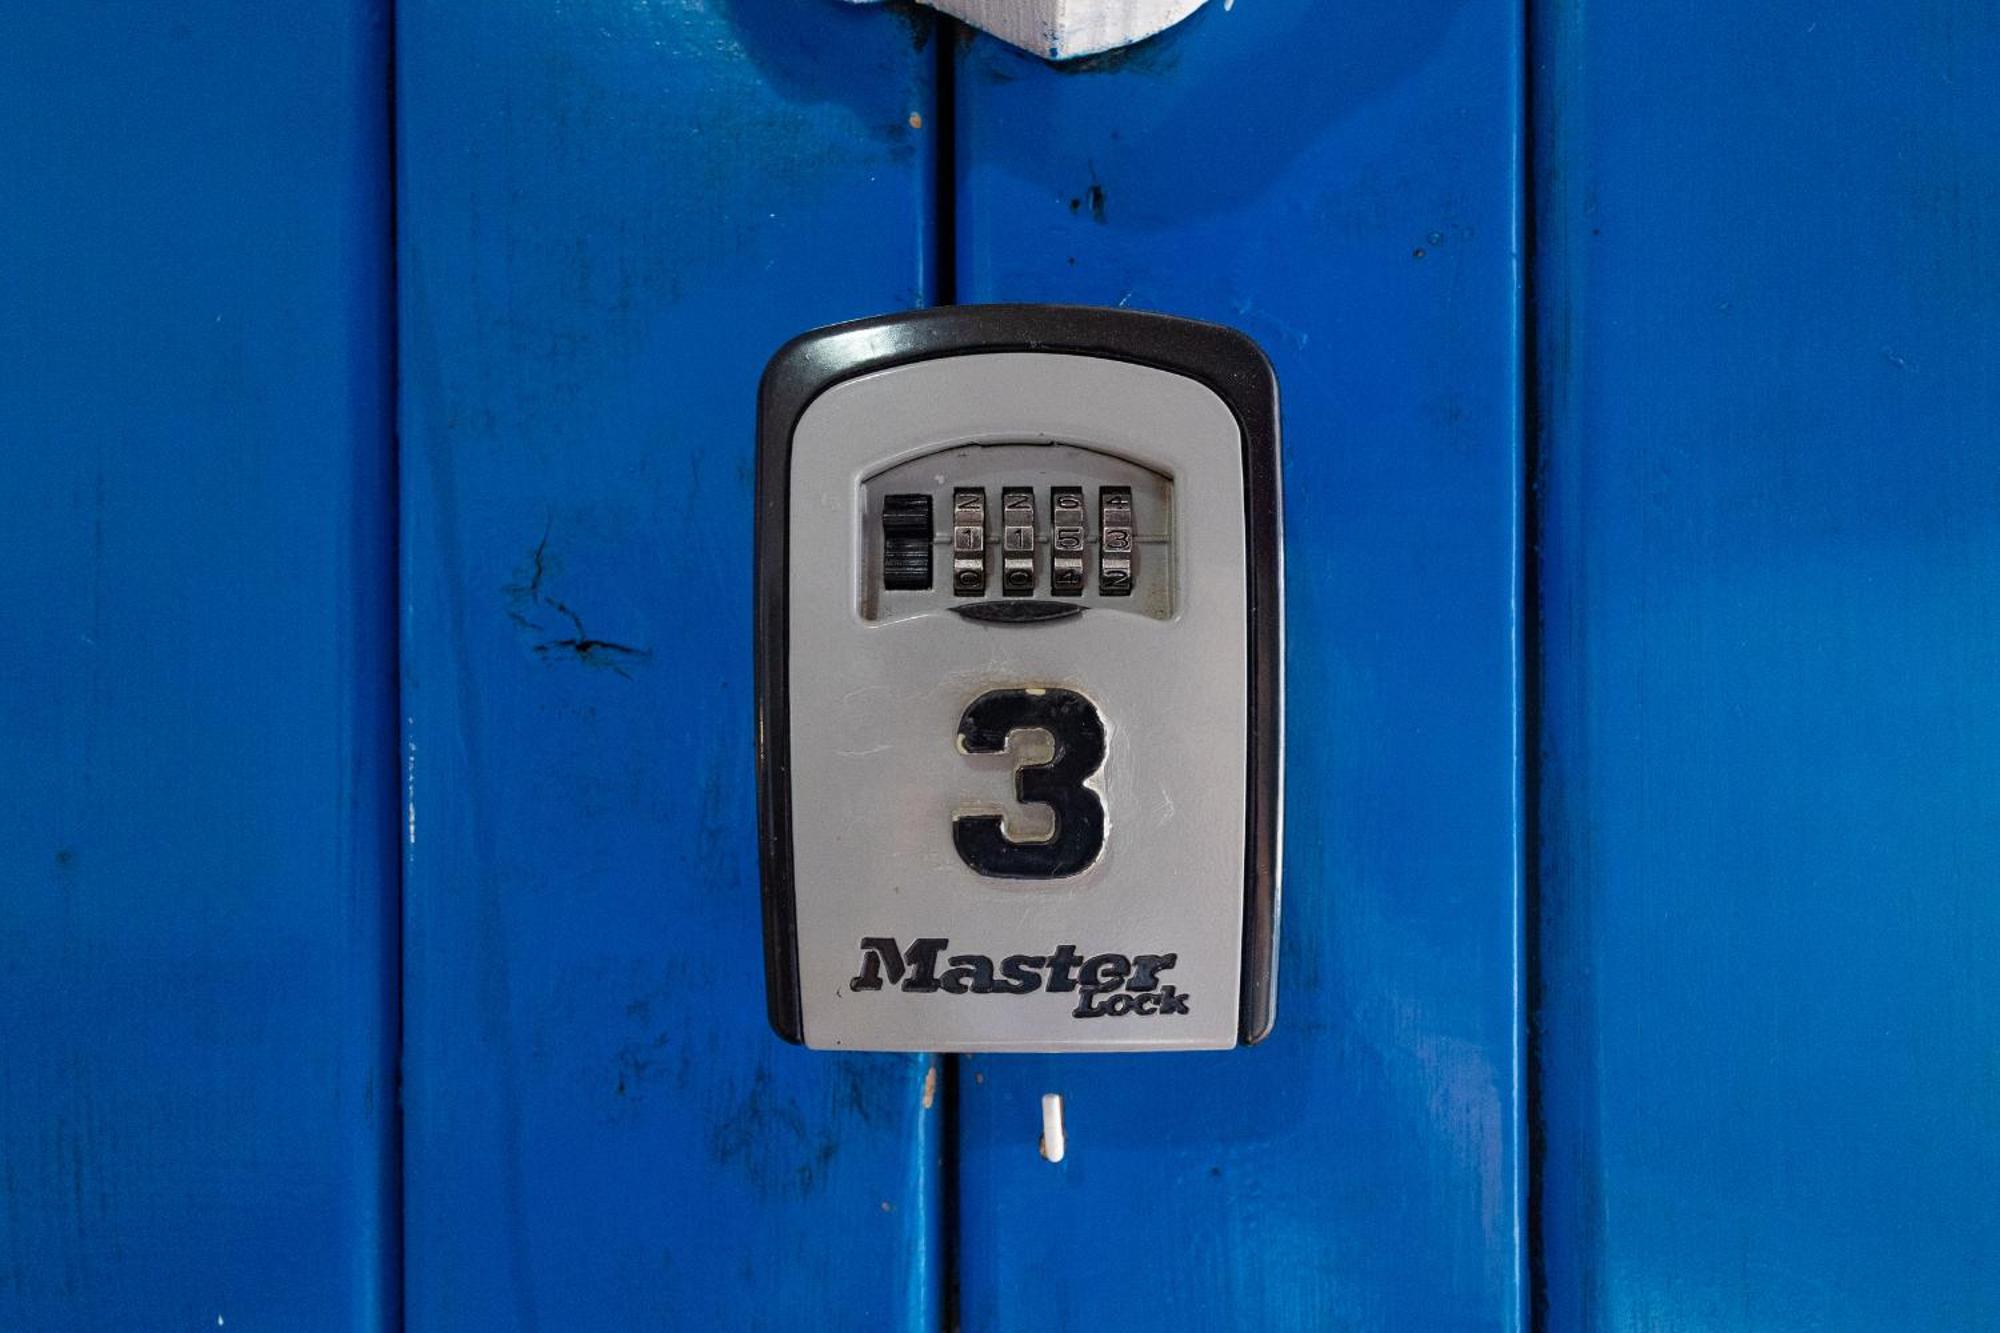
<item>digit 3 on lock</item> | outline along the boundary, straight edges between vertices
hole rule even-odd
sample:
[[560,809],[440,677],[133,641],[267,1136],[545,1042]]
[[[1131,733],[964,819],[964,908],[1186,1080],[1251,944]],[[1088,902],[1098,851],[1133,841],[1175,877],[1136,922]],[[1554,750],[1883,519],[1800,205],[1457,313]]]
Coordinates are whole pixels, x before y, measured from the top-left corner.
[[756,565],[760,809],[768,1005],[780,1035],[816,1048],[955,1051],[1221,1048],[1260,1039],[1273,1023],[1279,874],[1282,613],[1277,388],[1267,361],[1247,337],[1225,328],[1160,315],[1069,307],[947,307],[833,326],[794,338],[767,366],[759,400]]

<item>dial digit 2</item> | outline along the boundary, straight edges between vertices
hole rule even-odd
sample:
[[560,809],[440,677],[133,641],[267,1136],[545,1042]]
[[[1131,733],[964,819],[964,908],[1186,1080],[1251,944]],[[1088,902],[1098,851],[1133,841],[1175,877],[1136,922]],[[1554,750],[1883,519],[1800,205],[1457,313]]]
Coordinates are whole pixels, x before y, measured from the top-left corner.
[[1096,707],[1085,697],[1067,689],[1002,689],[983,694],[966,707],[957,730],[963,752],[974,754],[1000,753],[1014,731],[1040,729],[1052,736],[1055,752],[1047,763],[1020,766],[1014,773],[1018,801],[1047,805],[1054,813],[1054,835],[1043,841],[1018,842],[1007,838],[998,815],[963,815],[953,818],[955,848],[967,865],[982,876],[1018,879],[1053,879],[1079,874],[1097,859],[1104,845],[1105,813],[1098,794],[1083,784],[1101,767],[1105,754],[1105,728]]

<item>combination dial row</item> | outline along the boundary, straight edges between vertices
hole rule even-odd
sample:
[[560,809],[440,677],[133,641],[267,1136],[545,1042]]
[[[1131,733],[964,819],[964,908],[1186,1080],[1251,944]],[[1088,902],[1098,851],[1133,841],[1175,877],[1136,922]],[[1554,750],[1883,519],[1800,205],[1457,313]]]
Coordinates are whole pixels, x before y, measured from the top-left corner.
[[[933,503],[929,494],[905,493],[885,496],[882,512],[884,588],[892,590],[920,590],[932,587]],[[1001,489],[998,514],[1000,590],[1004,596],[1033,596],[1039,589],[1038,553],[1042,545],[1040,512],[1033,487],[1006,487]],[[1058,596],[1079,596],[1087,590],[1090,519],[1083,487],[1057,485],[1048,489],[1049,592]],[[1096,487],[1097,591],[1102,596],[1127,596],[1133,591],[1136,531],[1131,487]],[[986,596],[990,576],[988,492],[982,488],[954,489],[951,514],[951,592],[962,597]]]

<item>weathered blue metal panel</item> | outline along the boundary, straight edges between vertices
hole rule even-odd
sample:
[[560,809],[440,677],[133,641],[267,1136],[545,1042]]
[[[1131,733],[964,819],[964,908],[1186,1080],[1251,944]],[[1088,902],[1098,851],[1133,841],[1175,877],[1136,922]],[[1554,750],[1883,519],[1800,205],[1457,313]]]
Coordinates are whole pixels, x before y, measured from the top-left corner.
[[0,458],[8,556],[0,565],[0,998],[0,1325],[10,1329],[378,1328],[395,1313],[395,727],[387,30],[378,4],[148,6],[13,5],[0,44]]
[[1537,30],[1539,352],[1544,410],[1541,1099],[1546,1121],[1542,1224],[1548,1327],[1558,1330],[1974,1329],[2000,1325],[2000,1080],[2000,441],[2000,18],[1987,2],[1801,7],[1759,0],[1722,6],[1554,4]]
[[834,1057],[784,1047],[765,1026],[758,904],[750,656],[751,496],[756,379],[768,354],[804,327],[927,299],[935,127],[929,21],[812,0],[780,6],[410,0],[399,12],[406,739],[408,1292],[412,1328],[791,1328],[839,1318],[877,1329],[936,1323],[935,1189],[940,1141],[930,1062],[922,1057]]
[[[1258,1049],[1204,1056],[976,1058],[962,1066],[961,1301],[967,1330],[1106,1328],[1136,1319],[1163,1328],[1499,1329],[1519,1325],[1522,1252],[1518,1058],[1517,506],[1518,502],[1516,181],[1521,14],[1513,4],[1259,2],[1207,8],[1179,28],[1128,53],[1058,70],[982,38],[959,64],[961,298],[1080,300],[1207,317],[1246,328],[1273,356],[1284,394],[1288,604],[1288,801],[1280,994],[1275,1035]],[[1038,1159],[1039,1098],[1065,1093],[1070,1156],[1059,1166]]]

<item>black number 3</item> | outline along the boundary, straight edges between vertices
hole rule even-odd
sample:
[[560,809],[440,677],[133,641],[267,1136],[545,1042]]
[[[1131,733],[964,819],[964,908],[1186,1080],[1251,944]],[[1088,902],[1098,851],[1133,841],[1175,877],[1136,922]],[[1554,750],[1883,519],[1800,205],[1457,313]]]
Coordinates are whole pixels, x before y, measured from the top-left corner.
[[1006,837],[998,815],[966,815],[954,817],[954,843],[965,864],[983,876],[1020,879],[1049,879],[1074,875],[1091,866],[1102,850],[1105,828],[1104,810],[1097,793],[1082,784],[1100,768],[1105,755],[1105,729],[1095,706],[1086,697],[1066,689],[1018,689],[987,692],[966,707],[957,729],[963,751],[972,755],[1003,752],[1011,732],[1041,728],[1053,738],[1054,754],[1047,763],[1022,766],[1015,772],[1017,800],[1046,805],[1054,812],[1054,834],[1045,841],[1017,842]]

